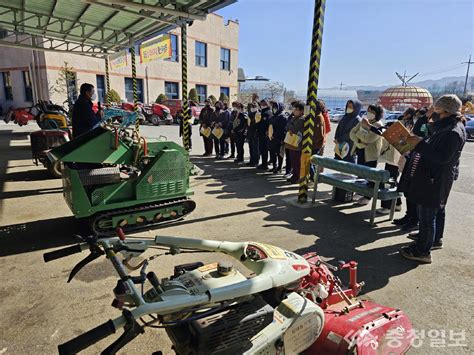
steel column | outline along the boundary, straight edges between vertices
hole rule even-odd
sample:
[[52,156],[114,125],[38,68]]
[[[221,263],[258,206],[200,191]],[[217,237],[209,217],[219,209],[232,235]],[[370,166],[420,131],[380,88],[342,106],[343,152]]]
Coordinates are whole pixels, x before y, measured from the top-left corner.
[[[135,45],[133,44],[130,49],[131,58],[132,74],[133,93],[134,107],[134,111],[138,114],[139,109],[138,104],[137,79],[136,81],[136,66]],[[139,135],[140,126],[139,117],[137,116],[135,124],[135,132]]]
[[110,84],[109,65],[109,60],[108,56],[105,56],[105,71],[106,87],[105,100],[107,105],[110,105]]
[[187,63],[187,25],[183,24],[181,27],[181,42],[182,82],[183,122],[182,124],[183,128],[183,145],[186,150],[190,150],[190,140],[191,128],[189,123],[190,119],[190,111],[188,99],[188,85],[187,72],[188,68]]
[[319,76],[320,63],[322,40],[324,20],[325,0],[315,0],[311,54],[307,96],[307,104],[310,108],[310,113],[305,117],[303,140],[303,146],[301,158],[300,180],[298,198],[298,202],[303,203],[307,203],[308,193],[308,178],[310,165],[310,161],[312,153],[314,129],[315,123],[317,95]]

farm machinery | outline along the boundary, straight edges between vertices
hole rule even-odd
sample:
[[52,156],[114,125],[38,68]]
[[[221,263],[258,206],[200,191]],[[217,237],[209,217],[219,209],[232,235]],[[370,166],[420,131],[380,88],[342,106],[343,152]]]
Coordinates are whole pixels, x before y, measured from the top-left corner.
[[[187,153],[179,144],[167,141],[163,138],[149,140],[139,136],[133,127],[137,117],[137,113],[114,109],[107,109],[102,123],[92,130],[48,152],[48,156],[53,161],[61,161],[63,165],[63,192],[65,200],[76,218],[87,219],[93,232],[97,235],[106,235],[114,232],[119,227],[127,231],[140,229],[180,219],[194,210],[196,204],[188,197],[192,195],[189,184],[189,177],[192,166]],[[120,124],[109,123],[118,117],[122,120]]]
[[[357,298],[363,283],[357,281],[357,262],[341,262],[336,266],[323,261],[317,253],[301,255],[267,244],[255,242],[230,242],[168,236],[157,236],[153,239],[126,238],[124,233],[119,229],[116,237],[99,239],[92,237],[83,239],[83,243],[43,254],[46,262],[86,250],[92,252],[71,271],[68,282],[89,262],[104,256],[111,261],[119,276],[117,283],[113,291],[115,298],[111,305],[121,311],[120,315],[58,346],[59,354],[75,354],[123,329],[123,333],[104,350],[101,354],[114,354],[149,328],[164,328],[173,345],[172,349],[179,355],[236,354],[357,354],[361,355],[390,354],[405,354],[414,338],[413,326],[406,314],[400,310]],[[233,258],[243,269],[226,260],[206,264],[199,262],[176,265],[172,275],[160,279],[153,271],[147,271],[151,261],[160,256],[197,252],[223,253]],[[345,288],[335,273],[341,270],[348,270],[350,277],[349,285]],[[141,257],[141,262],[134,260],[149,249],[160,249],[160,253]],[[139,343],[134,352],[145,352],[149,349],[139,350]],[[244,268],[250,273],[250,278],[243,275]],[[153,354],[163,354],[159,350]]]

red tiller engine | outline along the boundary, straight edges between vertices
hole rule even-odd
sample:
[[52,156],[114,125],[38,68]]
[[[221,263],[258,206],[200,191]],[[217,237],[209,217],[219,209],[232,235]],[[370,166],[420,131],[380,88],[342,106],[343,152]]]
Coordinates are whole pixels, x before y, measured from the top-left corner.
[[[357,263],[353,261],[346,263],[341,261],[338,267],[329,264],[321,260],[315,252],[304,255],[311,266],[311,271],[308,276],[301,280],[299,292],[320,306],[325,312],[325,321],[323,331],[313,345],[304,352],[308,354],[403,354],[409,349],[413,334],[412,324],[408,318],[402,311],[389,307],[384,306],[365,300],[355,299],[364,284],[357,281]],[[333,271],[338,271],[344,269],[349,269],[349,288],[343,288],[338,277],[334,276]]]

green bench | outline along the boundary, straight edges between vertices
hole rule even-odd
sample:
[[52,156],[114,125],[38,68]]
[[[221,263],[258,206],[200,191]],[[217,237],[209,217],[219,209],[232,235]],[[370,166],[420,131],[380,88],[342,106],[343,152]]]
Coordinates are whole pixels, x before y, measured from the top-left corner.
[[[313,155],[310,162],[315,166],[314,187],[312,201],[314,205],[315,202],[318,183],[324,183],[333,186],[333,195],[336,187],[357,193],[364,196],[372,198],[372,203],[370,224],[374,225],[376,210],[377,200],[391,200],[391,207],[389,219],[392,220],[394,215],[396,202],[397,198],[401,197],[401,193],[394,188],[385,188],[384,183],[388,182],[391,174],[386,170],[368,167],[317,155]],[[333,171],[319,173],[320,167]],[[375,185],[371,187],[366,184],[365,180],[372,181]]]

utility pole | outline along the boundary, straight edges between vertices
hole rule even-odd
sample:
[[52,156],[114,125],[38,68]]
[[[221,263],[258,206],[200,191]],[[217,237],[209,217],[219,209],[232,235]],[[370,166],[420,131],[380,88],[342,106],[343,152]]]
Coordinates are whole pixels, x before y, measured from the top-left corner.
[[463,62],[463,64],[467,64],[467,71],[465,81],[463,93],[463,97],[466,97],[467,91],[467,84],[469,76],[469,74],[470,64],[474,64],[474,62],[471,61],[471,54],[468,61],[469,62]]
[[340,90],[343,90],[343,84],[341,81],[340,86]]

